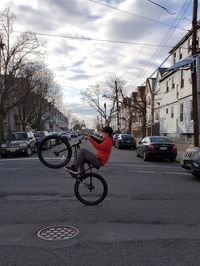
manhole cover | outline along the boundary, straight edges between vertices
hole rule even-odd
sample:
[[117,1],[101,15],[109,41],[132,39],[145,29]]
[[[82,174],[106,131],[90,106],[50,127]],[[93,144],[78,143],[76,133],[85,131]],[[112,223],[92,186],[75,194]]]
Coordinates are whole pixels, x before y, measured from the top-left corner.
[[50,226],[42,229],[38,231],[37,236],[38,234],[38,237],[44,240],[54,241],[63,240],[67,240],[75,237],[79,234],[79,230],[76,228],[72,226],[64,225],[59,225],[57,226]]

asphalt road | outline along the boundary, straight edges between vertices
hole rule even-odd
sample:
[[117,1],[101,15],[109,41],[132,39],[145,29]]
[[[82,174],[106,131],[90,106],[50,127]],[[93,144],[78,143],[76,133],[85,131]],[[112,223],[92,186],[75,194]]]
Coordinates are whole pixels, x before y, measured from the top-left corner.
[[[105,201],[98,206],[90,207],[82,205],[75,197],[73,191],[74,182],[63,169],[55,170],[49,169],[40,164],[35,154],[30,158],[0,159],[0,266],[118,266],[191,266],[200,265],[200,182],[182,170],[177,163],[163,162],[145,162],[135,156],[135,151],[114,149],[109,164],[97,172],[104,176],[109,186],[109,194]],[[64,241],[47,241],[37,238],[37,231],[46,226],[63,224],[75,226],[81,231],[76,238]]]

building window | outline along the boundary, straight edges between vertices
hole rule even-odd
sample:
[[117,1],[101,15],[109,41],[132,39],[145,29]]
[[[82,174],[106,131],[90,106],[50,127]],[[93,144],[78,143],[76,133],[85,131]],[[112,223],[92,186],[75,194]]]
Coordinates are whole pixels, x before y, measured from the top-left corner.
[[174,77],[172,77],[172,89],[176,88],[175,87]]
[[181,104],[180,105],[180,122],[183,122],[183,120],[184,112],[183,114],[184,107],[183,103]]
[[181,46],[179,49],[179,59],[181,60],[183,57],[183,50]]
[[166,108],[166,114],[168,114],[168,108]]
[[182,69],[181,72],[181,88],[185,87],[184,86],[184,75],[182,74],[184,74]]
[[169,91],[169,82],[167,80],[166,85],[166,93],[170,92]]
[[192,50],[192,38],[189,38],[188,43],[188,52],[189,54]]
[[176,61],[176,51],[173,55],[173,62],[175,65]]
[[174,107],[171,107],[171,117],[173,120],[174,116]]

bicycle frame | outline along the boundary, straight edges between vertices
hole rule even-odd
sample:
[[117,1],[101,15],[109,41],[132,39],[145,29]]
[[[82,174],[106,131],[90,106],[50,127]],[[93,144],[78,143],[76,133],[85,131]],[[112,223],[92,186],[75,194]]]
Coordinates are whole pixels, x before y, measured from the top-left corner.
[[[75,143],[76,144],[71,145],[71,149],[74,149],[74,153],[73,151],[74,157],[74,164],[76,163],[79,151],[80,151],[80,145],[85,136],[83,137],[80,139],[79,138],[79,142]],[[92,172],[92,169],[95,167],[93,166],[88,163],[85,164],[88,164],[88,168],[85,170],[81,172],[77,175],[77,177],[80,176],[88,171]]]

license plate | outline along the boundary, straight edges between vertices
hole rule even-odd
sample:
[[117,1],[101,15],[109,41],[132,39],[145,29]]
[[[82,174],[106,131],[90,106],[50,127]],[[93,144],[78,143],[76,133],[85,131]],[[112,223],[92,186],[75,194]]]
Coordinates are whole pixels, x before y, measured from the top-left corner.
[[12,152],[16,152],[16,149],[14,148],[10,148],[9,151]]
[[165,147],[160,147],[160,150],[167,150],[169,148]]

